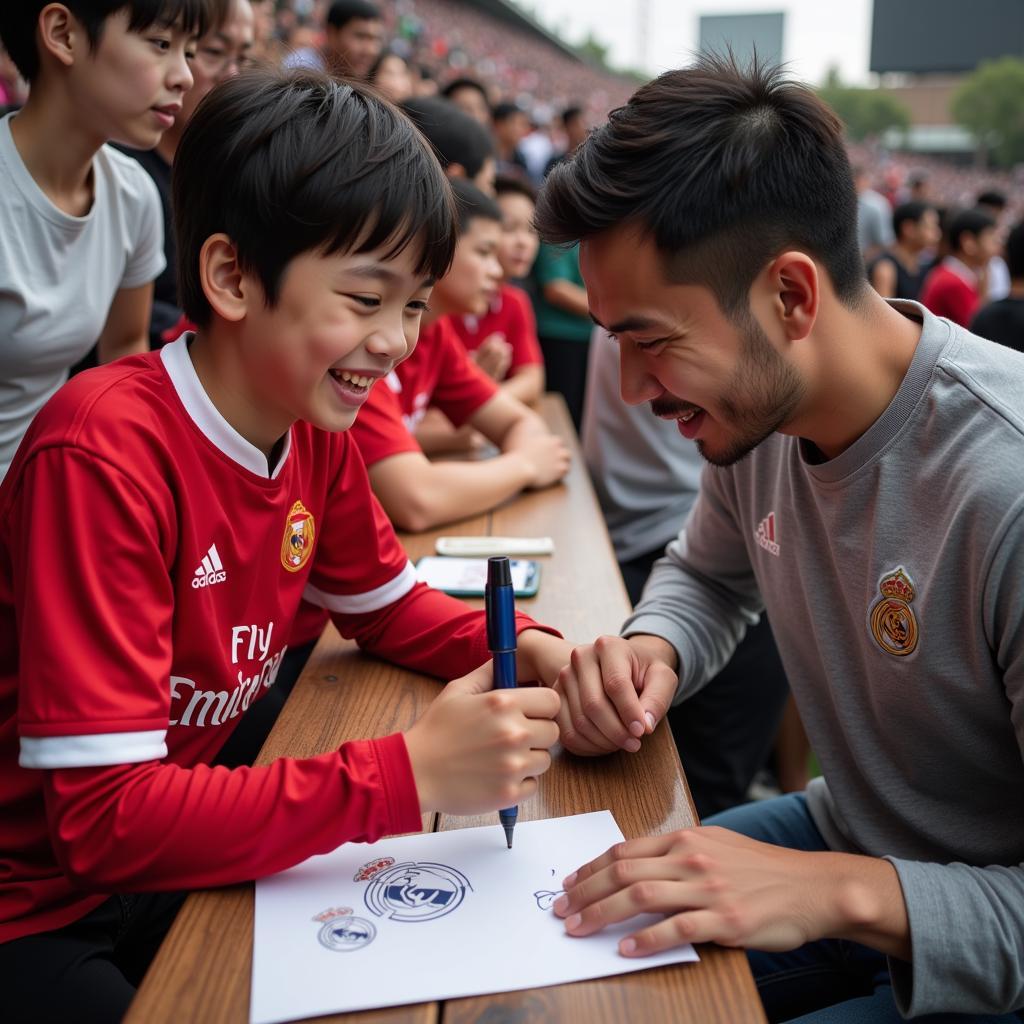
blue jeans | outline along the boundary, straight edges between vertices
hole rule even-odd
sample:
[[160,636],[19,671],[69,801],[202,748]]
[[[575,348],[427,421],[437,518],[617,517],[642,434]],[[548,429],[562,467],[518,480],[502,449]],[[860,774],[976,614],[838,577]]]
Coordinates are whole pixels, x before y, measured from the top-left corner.
[[[842,940],[821,940],[785,953],[748,952],[748,959],[769,1021],[796,1024],[898,1024],[903,1020],[896,1007],[885,955],[860,944]],[[777,846],[806,851],[823,851],[829,849],[810,816],[804,794],[791,794],[774,799],[743,805],[710,817],[704,825],[717,825]],[[972,1015],[945,1013],[913,1018],[921,1024],[1020,1024],[1021,1015]]]

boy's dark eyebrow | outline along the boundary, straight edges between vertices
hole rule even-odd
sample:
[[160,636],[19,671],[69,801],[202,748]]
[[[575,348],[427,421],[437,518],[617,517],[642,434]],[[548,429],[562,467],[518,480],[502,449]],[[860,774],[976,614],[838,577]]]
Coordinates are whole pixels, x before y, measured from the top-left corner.
[[[371,263],[348,268],[344,271],[346,275],[362,278],[373,279],[386,282],[393,285],[399,285],[404,283],[403,276],[385,266]],[[420,283],[419,288],[433,287],[435,278],[427,278]]]

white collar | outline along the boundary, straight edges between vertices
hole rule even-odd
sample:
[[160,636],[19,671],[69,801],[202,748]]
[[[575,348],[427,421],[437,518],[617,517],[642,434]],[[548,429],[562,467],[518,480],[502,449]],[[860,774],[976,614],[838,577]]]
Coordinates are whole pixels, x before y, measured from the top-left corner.
[[166,371],[187,413],[202,433],[223,453],[250,472],[265,479],[276,479],[289,456],[292,439],[291,428],[286,436],[282,451],[272,472],[268,471],[268,462],[263,453],[238,433],[223,416],[210,399],[200,381],[188,352],[188,343],[192,332],[186,332],[174,342],[166,345],[161,350],[161,358]]

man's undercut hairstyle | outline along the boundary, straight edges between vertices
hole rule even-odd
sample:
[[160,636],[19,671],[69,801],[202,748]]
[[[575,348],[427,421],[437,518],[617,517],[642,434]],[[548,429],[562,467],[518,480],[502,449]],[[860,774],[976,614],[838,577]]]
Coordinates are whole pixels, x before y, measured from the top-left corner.
[[368,0],[336,0],[329,8],[325,23],[335,29],[340,29],[353,20],[382,20],[381,10]]
[[513,194],[522,196],[528,199],[531,203],[536,204],[537,200],[537,192],[533,185],[522,179],[507,175],[496,175],[494,183],[494,193],[496,197]]
[[276,304],[282,277],[290,261],[302,253],[361,253],[382,249],[389,259],[411,246],[416,253],[415,272],[425,279],[438,279],[448,271],[456,240],[455,209],[449,183],[419,132],[394,106],[356,84],[308,70],[288,72],[261,67],[220,84],[205,98],[185,129],[174,160],[172,186],[179,294],[183,310],[196,325],[208,325],[212,312],[200,281],[199,262],[202,245],[215,233],[225,233],[234,244],[241,269],[258,277],[269,306]]
[[622,224],[634,224],[660,251],[667,281],[710,287],[727,316],[746,313],[751,283],[775,256],[789,248],[804,251],[826,268],[838,299],[852,306],[865,293],[866,279],[856,233],[856,197],[840,119],[809,89],[786,78],[780,68],[755,59],[741,69],[733,57],[702,55],[693,68],[667,72],[639,89],[626,105],[611,112],[607,124],[592,132],[571,159],[553,168],[539,197],[536,219],[542,238],[558,244],[585,239]]
[[494,156],[495,151],[492,137],[486,128],[447,99],[436,97],[414,97],[402,102],[401,107],[421,131],[433,148],[442,166],[446,169],[453,164],[459,164],[469,178],[476,178],[487,159]]
[[896,239],[900,240],[903,225],[908,223],[919,224],[927,212],[935,208],[930,204],[920,201],[908,201],[897,206],[893,212],[893,228]]
[[459,178],[451,180],[451,186],[455,201],[459,236],[466,234],[473,220],[480,218],[501,223],[503,218],[501,210],[496,201],[484,193],[468,180]]
[[1011,279],[1018,281],[1024,279],[1024,222],[1020,222],[1009,232],[1005,246],[1005,258]]
[[985,231],[996,227],[996,220],[985,211],[978,209],[959,210],[950,217],[946,229],[947,240],[951,254],[962,250],[963,239],[966,234],[977,238]]
[[[83,28],[92,50],[100,41],[106,19],[121,11],[128,11],[129,29],[134,32],[141,32],[154,26],[167,27],[179,24],[201,36],[215,18],[222,0],[61,0]],[[39,15],[51,0],[0,0],[0,40],[26,82],[34,82],[40,70],[40,55],[36,38]]]

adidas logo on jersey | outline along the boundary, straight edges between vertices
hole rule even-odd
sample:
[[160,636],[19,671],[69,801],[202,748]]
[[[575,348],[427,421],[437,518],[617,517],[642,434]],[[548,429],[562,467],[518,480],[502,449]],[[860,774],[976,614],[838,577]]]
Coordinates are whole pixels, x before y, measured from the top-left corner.
[[775,529],[775,519],[774,512],[770,512],[758,525],[755,535],[755,539],[759,545],[773,555],[778,556],[780,550],[779,545],[776,540]]
[[200,566],[196,568],[191,586],[195,589],[199,589],[221,583],[226,581],[226,573],[214,543],[203,558]]

